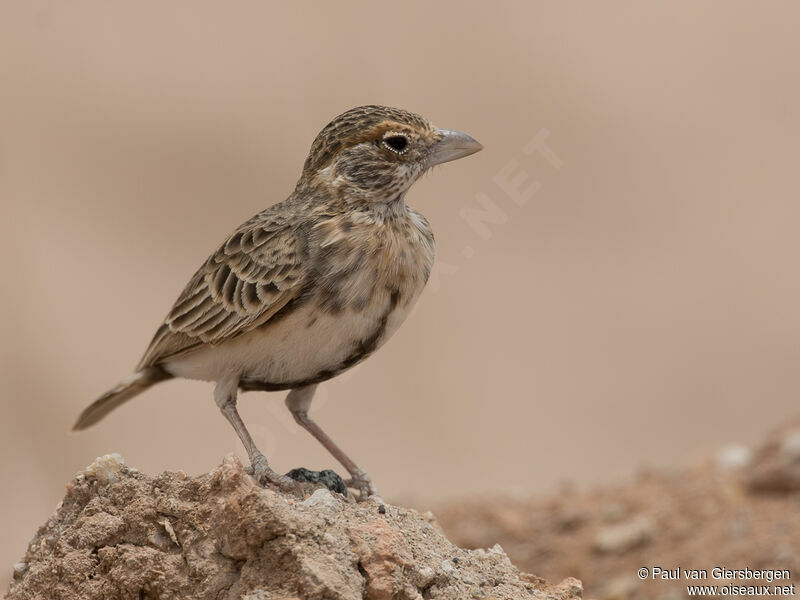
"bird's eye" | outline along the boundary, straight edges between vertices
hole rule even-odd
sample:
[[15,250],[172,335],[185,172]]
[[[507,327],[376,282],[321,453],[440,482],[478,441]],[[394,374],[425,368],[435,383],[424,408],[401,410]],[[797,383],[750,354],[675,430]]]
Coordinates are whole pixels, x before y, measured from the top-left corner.
[[401,154],[406,151],[408,144],[408,140],[406,136],[397,134],[393,134],[383,138],[383,143],[387,148],[396,153]]

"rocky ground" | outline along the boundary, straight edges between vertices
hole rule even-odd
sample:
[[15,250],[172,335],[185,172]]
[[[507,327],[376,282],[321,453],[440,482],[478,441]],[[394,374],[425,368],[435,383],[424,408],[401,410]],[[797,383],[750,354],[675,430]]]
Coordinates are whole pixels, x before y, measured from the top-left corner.
[[[711,581],[710,572],[716,565],[733,569],[789,569],[794,578],[772,584],[800,582],[800,425],[792,425],[774,434],[756,451],[739,445],[726,448],[705,462],[685,470],[642,472],[629,484],[580,492],[566,490],[549,498],[525,500],[495,499],[447,506],[435,512],[448,537],[460,546],[476,548],[499,542],[517,566],[555,581],[568,575],[582,579],[586,597],[607,600],[649,599],[666,600],[687,597],[687,582],[652,579],[653,567],[709,570],[707,583],[723,585],[727,580]],[[651,570],[647,579],[640,579],[636,573],[644,566]]]
[[569,578],[554,586],[537,577],[518,571],[494,541],[488,550],[463,550],[448,542],[432,515],[371,500],[358,504],[326,489],[317,489],[302,499],[258,487],[235,458],[230,458],[212,472],[193,479],[182,473],[163,473],[152,478],[126,466],[117,454],[97,459],[68,485],[66,495],[53,516],[41,526],[15,570],[9,600],[179,599],[213,600],[342,599],[395,600],[452,599],[514,599],[567,600],[581,596],[580,582]]
[[[643,471],[629,483],[583,491],[566,489],[545,499],[492,499],[447,505],[436,516],[374,501],[358,504],[326,489],[312,490],[302,499],[258,487],[233,457],[210,473],[193,479],[182,473],[165,473],[152,478],[127,467],[116,455],[101,458],[73,479],[57,512],[40,528],[15,571],[9,599],[234,599],[509,599],[565,600],[581,596],[581,578],[588,597],[603,600],[670,600],[687,597],[686,581],[653,579],[653,569],[784,569],[800,574],[800,423],[775,432],[759,449],[731,445],[691,469]],[[522,569],[562,583],[555,585],[517,570],[509,559]],[[637,575],[642,566],[650,570],[644,580]],[[701,581],[722,586],[728,580]],[[793,584],[793,578],[772,584]]]

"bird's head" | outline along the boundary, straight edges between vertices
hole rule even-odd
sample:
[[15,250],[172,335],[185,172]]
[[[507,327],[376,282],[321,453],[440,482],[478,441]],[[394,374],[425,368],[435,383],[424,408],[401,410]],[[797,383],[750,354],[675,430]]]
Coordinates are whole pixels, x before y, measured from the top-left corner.
[[336,117],[316,137],[305,163],[301,182],[313,183],[331,186],[351,202],[386,203],[401,199],[410,186],[430,167],[470,155],[482,149],[481,145],[470,136],[460,132],[436,128],[425,118],[404,110],[380,106],[370,105],[352,109]]

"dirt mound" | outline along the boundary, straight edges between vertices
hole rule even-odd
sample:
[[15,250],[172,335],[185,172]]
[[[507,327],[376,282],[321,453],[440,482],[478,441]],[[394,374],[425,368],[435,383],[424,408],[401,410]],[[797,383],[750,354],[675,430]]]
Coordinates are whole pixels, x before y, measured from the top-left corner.
[[517,571],[499,545],[487,550],[461,550],[446,539],[432,516],[370,500],[359,505],[325,489],[318,489],[303,500],[258,487],[235,458],[230,458],[212,472],[193,479],[182,473],[164,473],[153,478],[125,466],[118,454],[99,458],[67,486],[67,494],[53,516],[38,530],[22,562],[16,564],[9,599],[169,599],[173,598],[270,600],[281,599],[456,599],[475,598],[565,600],[581,596],[581,583],[571,578],[554,587],[538,577]]
[[[721,449],[717,455],[692,468],[683,470],[642,472],[629,484],[580,492],[567,490],[550,499],[500,500],[454,504],[436,512],[444,531],[456,544],[471,548],[500,542],[521,569],[532,570],[553,581],[568,574],[582,579],[587,596],[606,600],[645,599],[669,600],[687,596],[687,585],[761,584],[765,581],[732,581],[726,577],[715,579],[711,572],[714,567],[737,569],[787,569],[793,574],[800,573],[800,427],[794,425],[775,433],[756,451],[739,445]],[[681,571],[679,580],[653,578],[654,567]],[[686,569],[707,569],[707,578],[698,581],[686,580]],[[791,585],[794,581],[779,577],[771,585]],[[644,566],[650,571],[642,580],[637,572]]]

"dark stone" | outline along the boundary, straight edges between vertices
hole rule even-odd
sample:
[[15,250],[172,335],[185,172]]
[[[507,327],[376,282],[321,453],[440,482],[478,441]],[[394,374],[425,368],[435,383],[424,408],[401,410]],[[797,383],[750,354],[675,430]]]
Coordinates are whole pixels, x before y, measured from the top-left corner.
[[345,496],[347,495],[347,487],[343,480],[337,473],[332,470],[328,469],[320,471],[314,471],[301,467],[290,470],[286,475],[294,480],[299,482],[322,483],[330,490]]

